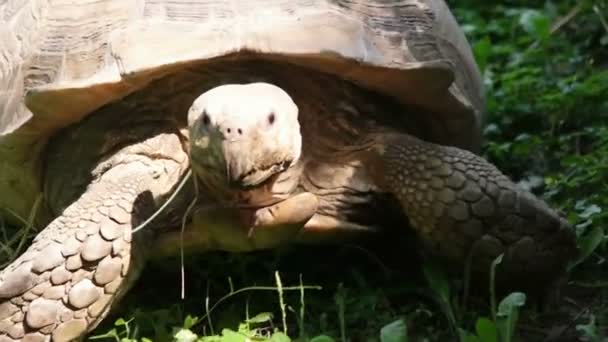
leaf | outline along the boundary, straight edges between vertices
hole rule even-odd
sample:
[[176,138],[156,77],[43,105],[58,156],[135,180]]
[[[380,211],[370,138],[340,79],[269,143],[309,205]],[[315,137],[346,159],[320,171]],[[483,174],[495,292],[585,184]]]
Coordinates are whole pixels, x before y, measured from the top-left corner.
[[407,342],[408,340],[407,330],[407,326],[403,320],[399,319],[382,327],[380,331],[380,338],[381,342]]
[[492,47],[490,39],[487,35],[484,38],[476,42],[473,47],[473,51],[478,65],[481,72],[483,73],[486,68],[489,57],[491,54],[491,47]]
[[264,313],[260,313],[253,317],[247,320],[248,323],[252,323],[256,324],[268,322],[272,320],[273,316],[273,314],[269,312],[262,312]]
[[495,320],[497,315],[496,310],[497,310],[496,306],[495,283],[496,267],[502,262],[503,256],[505,254],[500,254],[499,256],[494,259],[490,267],[490,286],[489,290],[490,292],[491,310],[492,316]]
[[458,328],[458,332],[459,340],[461,342],[481,342],[481,341],[478,336],[461,328]]
[[481,342],[498,342],[498,334],[496,324],[488,318],[482,317],[477,320],[476,325],[476,332]]
[[126,322],[123,318],[119,318],[115,321],[114,325],[117,326],[123,326],[128,324],[128,322]]
[[188,314],[184,321],[183,326],[183,328],[188,329],[189,329],[193,326],[199,322],[199,319],[200,318],[189,315]]
[[597,340],[597,342],[601,341],[600,337],[598,334],[598,328],[596,322],[595,316],[591,314],[589,322],[586,324],[582,324],[576,325],[576,330],[580,332],[586,337],[587,337],[589,341],[596,342]]
[[455,332],[457,329],[457,324],[455,315],[451,303],[451,294],[449,281],[444,271],[440,267],[439,265],[431,261],[427,261],[423,267],[423,273],[431,289],[434,293],[439,304],[443,312],[447,317],[450,324]]
[[275,332],[270,339],[271,342],[291,342],[291,340],[289,336],[282,332]]
[[325,335],[319,335],[309,340],[309,342],[335,342],[335,341],[332,337]]
[[597,205],[593,204],[592,204],[588,206],[587,206],[582,213],[579,214],[579,216],[585,219],[589,218],[593,215],[598,214],[602,212],[602,208]]
[[590,232],[583,236],[578,239],[577,244],[579,248],[579,256],[568,265],[568,269],[571,270],[579,264],[588,258],[594,251],[602,242],[604,238],[604,232],[603,228],[595,226],[597,227],[592,228]]
[[519,308],[525,304],[526,298],[526,294],[519,292],[513,292],[503,299],[498,306],[498,310],[496,320],[496,326],[501,342],[508,342],[512,341],[519,315]]
[[451,296],[449,282],[445,273],[436,265],[431,262],[426,262],[423,268],[423,271],[426,279],[430,287],[440,300],[441,302],[449,305]]
[[196,342],[220,342],[222,341],[222,337],[217,335],[212,335],[214,336],[207,336],[203,337],[198,341]]
[[224,342],[243,342],[247,341],[247,336],[244,335],[229,329],[223,329],[222,332],[222,337],[221,341]]
[[524,30],[538,40],[545,41],[549,37],[550,33],[550,27],[551,23],[549,18],[541,12],[537,10],[526,10],[521,14],[519,22],[522,26]]
[[197,340],[198,336],[188,329],[180,329],[174,336],[176,342],[193,342]]

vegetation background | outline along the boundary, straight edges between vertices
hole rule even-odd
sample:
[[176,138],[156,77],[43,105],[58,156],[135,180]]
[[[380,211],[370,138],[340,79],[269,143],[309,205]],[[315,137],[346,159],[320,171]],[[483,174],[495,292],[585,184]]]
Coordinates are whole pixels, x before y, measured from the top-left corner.
[[129,294],[121,311],[96,330],[97,339],[123,341],[291,341],[460,341],[472,342],[543,341],[608,341],[608,276],[606,234],[608,219],[608,0],[493,1],[475,0],[449,0],[449,4],[472,44],[487,87],[488,108],[483,155],[503,171],[560,210],[575,225],[582,256],[572,264],[570,278],[561,291],[560,301],[550,306],[539,306],[537,300],[516,292],[500,298],[489,287],[490,298],[465,293],[462,279],[447,278],[443,270],[427,263],[421,268],[415,257],[396,249],[375,247],[386,242],[370,242],[369,246],[338,246],[295,248],[242,255],[220,253],[188,259],[186,263],[186,300],[180,300],[180,274],[178,260],[151,265],[144,273],[143,278]]
[[487,286],[489,297],[467,292],[464,280],[447,277],[445,271],[428,263],[421,265],[415,255],[381,241],[372,241],[363,246],[348,245],[296,248],[242,255],[219,253],[189,258],[185,262],[187,299],[180,300],[181,283],[179,259],[149,265],[118,311],[93,332],[91,339],[107,341],[303,341],[320,342],[343,341],[380,341],[385,342],[430,341],[493,342],[524,341],[608,341],[608,268],[607,264],[608,190],[608,0],[508,0],[503,1],[471,0],[447,0],[472,44],[487,87],[488,115],[484,130],[484,156],[522,185],[529,188],[564,214],[575,227],[582,253],[571,265],[571,277],[561,290],[559,300],[551,305],[539,305],[539,300],[518,292],[495,294],[490,278]]

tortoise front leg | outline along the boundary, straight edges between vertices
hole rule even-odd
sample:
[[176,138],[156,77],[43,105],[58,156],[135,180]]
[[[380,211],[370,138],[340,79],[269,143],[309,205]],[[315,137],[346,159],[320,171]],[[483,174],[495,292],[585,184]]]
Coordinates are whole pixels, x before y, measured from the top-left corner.
[[140,160],[115,166],[90,185],[84,194],[68,207],[39,234],[27,251],[0,273],[0,341],[70,341],[81,337],[96,326],[107,314],[112,303],[124,293],[138,274],[143,262],[142,257],[141,232],[132,237],[132,227],[145,220],[155,208],[155,197],[162,195],[173,188],[181,173],[180,166],[167,160],[146,158],[139,155]]
[[529,192],[519,188],[491,164],[482,158],[465,150],[428,143],[411,136],[398,134],[390,136],[383,145],[378,147],[381,169],[378,175],[381,184],[398,199],[412,226],[431,252],[450,261],[463,262],[470,256],[472,271],[487,273],[494,258],[504,253],[503,261],[499,269],[502,279],[546,282],[558,277],[564,270],[567,262],[576,251],[574,234],[570,226],[542,201]]

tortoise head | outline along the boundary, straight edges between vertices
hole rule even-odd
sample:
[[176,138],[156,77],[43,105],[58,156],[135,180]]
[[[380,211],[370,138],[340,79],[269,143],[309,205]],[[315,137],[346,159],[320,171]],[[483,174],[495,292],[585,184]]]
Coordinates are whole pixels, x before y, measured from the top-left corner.
[[199,177],[211,187],[246,189],[258,186],[294,165],[300,159],[302,141],[298,119],[298,108],[289,95],[279,87],[266,83],[252,83],[248,84],[229,84],[210,89],[198,97],[193,103],[188,112],[188,121],[190,133],[190,150],[193,168]]

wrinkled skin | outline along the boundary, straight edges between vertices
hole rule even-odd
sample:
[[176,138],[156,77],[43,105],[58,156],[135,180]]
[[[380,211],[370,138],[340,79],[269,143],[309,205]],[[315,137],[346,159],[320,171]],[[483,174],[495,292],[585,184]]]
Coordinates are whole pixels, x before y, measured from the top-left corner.
[[[244,66],[194,72],[190,70],[178,73],[120,101],[104,107],[80,123],[58,134],[46,150],[45,195],[57,217],[41,231],[27,251],[0,273],[0,341],[64,341],[79,338],[95,327],[135,280],[146,258],[176,253],[181,247],[201,252],[209,250],[244,251],[275,247],[290,242],[317,243],[391,229],[413,229],[429,253],[459,267],[471,256],[473,271],[486,272],[493,257],[505,253],[499,276],[515,281],[522,278],[538,285],[548,283],[560,275],[575,249],[573,235],[566,222],[531,194],[521,190],[485,160],[464,150],[432,144],[407,133],[425,136],[415,123],[398,120],[409,117],[403,108],[389,100],[342,81],[303,70]],[[178,227],[193,194],[190,186],[147,228],[133,234],[132,229],[150,216],[176,188],[190,164],[197,177],[199,199],[182,240]]]

